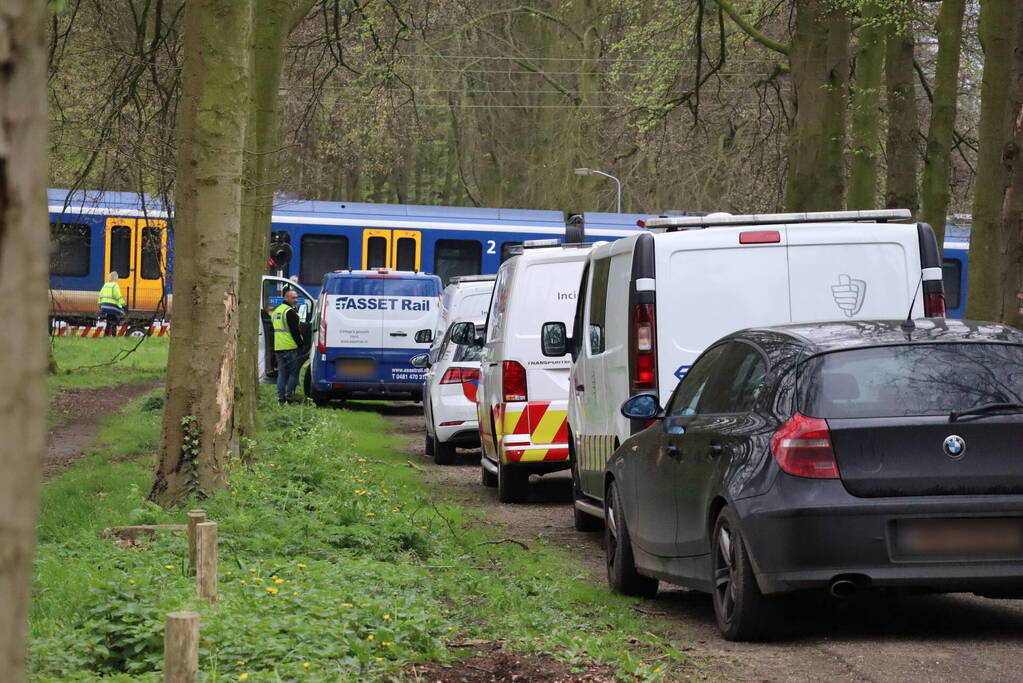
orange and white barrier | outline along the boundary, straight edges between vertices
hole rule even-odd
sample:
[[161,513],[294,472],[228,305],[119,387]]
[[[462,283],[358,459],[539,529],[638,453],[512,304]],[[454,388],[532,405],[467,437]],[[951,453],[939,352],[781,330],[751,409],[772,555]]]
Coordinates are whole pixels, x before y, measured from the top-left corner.
[[[106,336],[106,323],[101,321],[94,325],[70,325],[62,321],[53,321],[51,328],[51,336],[89,338],[98,338]],[[170,322],[156,320],[149,326],[149,336],[160,337],[168,336],[170,332]],[[117,326],[112,336],[125,336],[132,326],[122,324]]]

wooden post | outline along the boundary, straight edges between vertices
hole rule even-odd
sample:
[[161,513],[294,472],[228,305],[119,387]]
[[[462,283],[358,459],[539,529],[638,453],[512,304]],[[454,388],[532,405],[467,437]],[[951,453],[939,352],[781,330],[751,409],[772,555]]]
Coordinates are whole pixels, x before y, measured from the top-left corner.
[[218,540],[217,524],[213,522],[204,522],[196,525],[197,535],[197,593],[199,597],[215,601],[217,597],[218,552],[217,546]]
[[165,627],[165,648],[164,679],[165,683],[196,683],[198,675],[199,614],[195,612],[182,611],[167,613]]
[[188,565],[188,575],[196,575],[197,536],[196,531],[196,526],[207,521],[206,510],[192,510],[187,513],[188,541],[189,550]]

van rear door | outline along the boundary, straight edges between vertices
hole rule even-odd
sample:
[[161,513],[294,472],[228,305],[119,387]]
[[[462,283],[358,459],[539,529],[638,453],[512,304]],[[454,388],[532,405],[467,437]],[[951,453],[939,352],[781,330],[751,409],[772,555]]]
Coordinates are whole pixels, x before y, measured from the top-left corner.
[[324,310],[327,317],[326,333],[327,361],[335,364],[334,377],[339,380],[354,382],[372,381],[378,376],[376,357],[383,344],[383,311],[380,303],[383,299],[383,280],[360,277],[340,277],[327,281],[323,299]]
[[[907,315],[921,276],[919,237],[915,224],[828,223],[824,224],[796,224],[787,226],[789,271],[791,298],[791,321],[806,322],[842,319],[904,319]],[[914,317],[923,315],[922,293],[912,308]]]
[[415,342],[415,334],[422,330],[434,330],[438,316],[440,287],[439,280],[433,277],[419,277],[413,278],[389,276],[384,276],[376,282],[382,283],[382,300],[384,304],[382,313],[380,365],[377,377],[386,383],[422,382],[423,371],[412,367],[408,362],[412,356],[428,350],[431,342]]

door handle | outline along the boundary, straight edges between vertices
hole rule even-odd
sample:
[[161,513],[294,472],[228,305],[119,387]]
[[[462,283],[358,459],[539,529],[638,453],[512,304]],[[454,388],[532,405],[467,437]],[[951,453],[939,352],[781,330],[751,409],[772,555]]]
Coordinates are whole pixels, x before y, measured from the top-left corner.
[[391,331],[390,336],[395,337],[404,337],[408,336],[407,333],[403,332],[392,332]]
[[721,444],[712,442],[709,446],[709,454],[712,456],[719,456],[724,452],[724,448]]

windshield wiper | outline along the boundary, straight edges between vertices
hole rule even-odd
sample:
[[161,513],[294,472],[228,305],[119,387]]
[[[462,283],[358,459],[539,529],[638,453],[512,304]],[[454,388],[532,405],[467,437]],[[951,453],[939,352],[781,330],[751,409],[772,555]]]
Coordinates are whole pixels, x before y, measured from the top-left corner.
[[972,415],[982,415],[991,413],[1006,412],[1023,412],[1023,404],[1012,402],[996,402],[981,405],[964,411],[952,411],[949,415],[949,422],[954,422],[962,417]]

